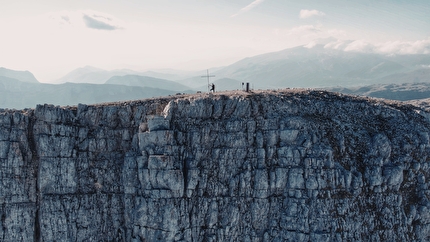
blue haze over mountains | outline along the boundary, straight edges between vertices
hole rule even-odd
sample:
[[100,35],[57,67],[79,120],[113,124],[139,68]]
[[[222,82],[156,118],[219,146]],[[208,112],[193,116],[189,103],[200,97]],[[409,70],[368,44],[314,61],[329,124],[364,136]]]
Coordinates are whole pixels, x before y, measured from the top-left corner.
[[[244,59],[225,67],[209,68],[210,72],[216,76],[210,80],[215,83],[217,90],[240,90],[243,82],[249,82],[254,89],[273,89],[293,87],[320,88],[347,93],[401,100],[410,100],[430,97],[430,55],[419,54],[411,55],[387,55],[371,53],[348,52],[334,49],[326,49],[321,45],[317,45],[311,48],[301,46],[271,53],[264,54]],[[0,68],[0,108],[32,108],[39,104],[47,103],[57,105],[76,105],[80,103],[88,104],[129,100],[171,95],[178,93],[193,93],[207,90],[207,79],[200,77],[206,74],[206,70],[192,72],[188,71],[163,70],[140,72],[126,69],[109,71],[88,66],[74,70],[53,84],[40,83],[30,71],[17,71],[4,68]]]

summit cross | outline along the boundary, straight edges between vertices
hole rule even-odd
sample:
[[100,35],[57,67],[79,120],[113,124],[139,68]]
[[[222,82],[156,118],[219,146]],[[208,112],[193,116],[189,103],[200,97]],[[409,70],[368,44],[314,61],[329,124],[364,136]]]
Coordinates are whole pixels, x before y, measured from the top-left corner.
[[211,87],[209,85],[210,77],[215,77],[215,75],[209,75],[209,71],[207,69],[207,75],[205,76],[200,76],[203,78],[207,78],[208,84],[207,88],[208,86],[208,92],[210,92],[209,88]]

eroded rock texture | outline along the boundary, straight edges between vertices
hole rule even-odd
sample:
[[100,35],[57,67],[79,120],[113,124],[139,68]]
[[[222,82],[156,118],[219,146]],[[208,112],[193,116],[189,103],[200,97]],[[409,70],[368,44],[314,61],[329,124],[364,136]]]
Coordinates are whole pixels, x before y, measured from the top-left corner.
[[0,116],[0,202],[0,241],[323,241],[424,241],[430,239],[429,164],[429,121],[421,110],[409,106],[317,91],[287,91],[278,92],[234,93],[211,95],[181,96],[122,103],[62,108],[44,104],[33,110],[17,111],[3,110]]

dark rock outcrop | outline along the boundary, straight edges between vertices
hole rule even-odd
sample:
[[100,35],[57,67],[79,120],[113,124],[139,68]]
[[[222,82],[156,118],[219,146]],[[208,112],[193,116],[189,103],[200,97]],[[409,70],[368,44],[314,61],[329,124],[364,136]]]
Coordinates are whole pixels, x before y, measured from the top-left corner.
[[87,106],[63,107],[44,105],[24,111],[2,110],[0,115],[1,209],[0,241],[6,241],[310,241],[405,241],[430,239],[429,164],[430,146],[429,142],[430,122],[426,113],[415,107],[319,91],[287,90],[276,92],[206,94]]

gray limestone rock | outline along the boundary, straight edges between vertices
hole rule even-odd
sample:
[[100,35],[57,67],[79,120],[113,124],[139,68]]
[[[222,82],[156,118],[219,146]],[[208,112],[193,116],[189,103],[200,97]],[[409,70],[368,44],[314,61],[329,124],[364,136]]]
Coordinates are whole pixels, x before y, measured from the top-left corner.
[[348,96],[328,92],[307,90],[281,90],[180,96],[129,102],[71,107],[40,105],[33,110],[0,110],[0,203],[0,241],[423,241],[430,240],[430,168],[429,115],[419,108],[392,102]]

